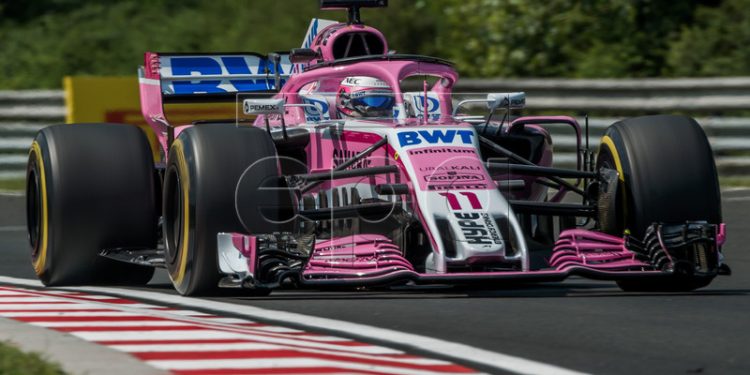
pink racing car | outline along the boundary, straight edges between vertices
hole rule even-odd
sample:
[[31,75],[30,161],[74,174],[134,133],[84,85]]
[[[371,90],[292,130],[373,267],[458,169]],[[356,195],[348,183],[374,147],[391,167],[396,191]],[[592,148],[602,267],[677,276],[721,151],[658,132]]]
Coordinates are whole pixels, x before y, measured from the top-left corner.
[[[459,76],[450,62],[437,58],[391,52],[384,34],[360,21],[359,8],[386,5],[386,0],[322,0],[322,6],[348,8],[349,23],[313,19],[302,47],[287,53],[190,54],[146,53],[144,66],[139,70],[142,112],[151,129],[112,124],[57,125],[40,131],[31,148],[28,167],[27,208],[33,267],[46,286],[97,283],[147,284],[157,266],[166,268],[176,290],[183,295],[207,294],[219,287],[246,288],[249,294],[263,295],[275,288],[372,287],[424,284],[499,284],[517,281],[558,281],[573,275],[616,282],[623,290],[691,290],[708,285],[717,274],[730,274],[720,251],[725,239],[717,174],[709,143],[700,126],[690,117],[663,115],[624,119],[609,126],[596,155],[588,149],[588,132],[569,116],[522,116],[525,93],[460,94],[452,91]],[[164,110],[165,103],[234,102],[238,115],[229,120],[199,120],[178,127],[169,122]],[[553,142],[547,127],[567,125],[577,135],[577,169],[553,167]]]

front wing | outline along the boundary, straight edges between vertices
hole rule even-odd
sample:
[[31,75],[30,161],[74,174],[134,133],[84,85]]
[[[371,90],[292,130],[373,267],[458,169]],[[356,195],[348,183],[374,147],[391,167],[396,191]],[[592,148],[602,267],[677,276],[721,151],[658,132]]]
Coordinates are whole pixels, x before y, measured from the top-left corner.
[[725,240],[725,225],[692,222],[678,225],[652,224],[641,241],[629,236],[619,237],[584,229],[564,230],[545,259],[546,266],[526,271],[515,269],[488,269],[477,272],[460,272],[428,273],[418,271],[404,256],[401,250],[385,236],[363,234],[318,241],[313,238],[295,238],[287,234],[274,234],[253,236],[236,233],[218,233],[219,268],[225,276],[220,285],[226,287],[261,288],[271,289],[279,286],[286,280],[302,287],[362,287],[407,284],[487,284],[515,282],[561,281],[572,275],[601,280],[620,280],[636,278],[667,278],[678,274],[711,277],[729,270],[722,262],[720,249]]

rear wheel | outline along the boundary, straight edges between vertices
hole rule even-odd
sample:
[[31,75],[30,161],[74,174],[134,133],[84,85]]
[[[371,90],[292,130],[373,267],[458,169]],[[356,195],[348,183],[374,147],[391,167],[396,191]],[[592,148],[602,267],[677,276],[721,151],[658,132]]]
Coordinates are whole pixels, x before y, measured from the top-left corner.
[[[182,132],[171,146],[164,184],[163,203],[164,231],[167,267],[174,286],[178,292],[184,295],[208,294],[216,290],[220,276],[217,259],[217,232],[270,233],[279,230],[280,226],[272,217],[289,197],[288,191],[276,189],[258,189],[265,184],[277,184],[279,173],[275,147],[266,131],[259,128],[212,124],[192,127]],[[260,213],[260,208],[268,208],[273,211],[270,215]]]
[[128,264],[104,258],[97,254],[103,249],[123,247],[155,248],[157,240],[157,223],[153,163],[148,143],[142,131],[135,126],[108,124],[54,125],[41,130],[32,143],[27,170],[27,226],[32,252],[32,265],[39,279],[46,285],[52,286],[91,283],[114,283],[145,284],[152,278],[153,268]]
[[[610,234],[621,235],[627,231],[636,238],[643,238],[646,230],[652,223],[682,224],[688,221],[706,221],[712,224],[718,224],[722,222],[719,183],[710,145],[702,129],[692,118],[682,116],[660,115],[626,119],[610,126],[603,137],[597,161],[597,169],[604,168],[617,171],[619,180],[616,195],[607,205],[611,211],[609,217],[600,219],[601,230]],[[617,283],[623,290],[691,290],[708,285],[714,276],[675,275],[669,278],[624,280]]]

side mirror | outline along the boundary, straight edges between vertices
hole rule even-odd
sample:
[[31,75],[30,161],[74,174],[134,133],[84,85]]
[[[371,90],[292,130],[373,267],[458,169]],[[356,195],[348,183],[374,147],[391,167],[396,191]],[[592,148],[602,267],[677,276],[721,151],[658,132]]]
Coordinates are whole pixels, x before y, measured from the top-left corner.
[[247,115],[268,115],[275,114],[284,115],[284,99],[245,99],[243,102],[243,112]]
[[294,64],[302,64],[307,63],[319,57],[318,53],[312,49],[308,48],[295,48],[290,51],[290,62]]
[[494,110],[502,107],[506,108],[515,109],[521,109],[525,107],[525,101],[526,97],[525,92],[514,92],[512,93],[491,93],[487,95],[487,104],[489,109],[494,111]]

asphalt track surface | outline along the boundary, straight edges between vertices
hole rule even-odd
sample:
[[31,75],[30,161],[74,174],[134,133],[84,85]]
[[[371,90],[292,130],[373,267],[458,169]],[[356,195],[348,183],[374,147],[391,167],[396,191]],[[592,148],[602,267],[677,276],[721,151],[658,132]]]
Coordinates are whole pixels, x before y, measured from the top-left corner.
[[[750,374],[750,252],[747,248],[750,238],[750,190],[732,190],[723,192],[723,210],[728,236],[724,254],[733,271],[732,276],[718,278],[708,287],[692,293],[622,293],[613,283],[572,278],[565,282],[492,289],[464,289],[424,288],[417,290],[373,291],[279,291],[265,298],[234,296],[214,298],[225,302],[299,313],[379,327],[451,341],[583,372],[606,374],[656,373],[661,374]],[[22,197],[0,195],[0,275],[33,279],[34,275],[29,263],[28,247],[24,230],[24,203]],[[160,272],[144,290],[174,294],[164,274]]]

